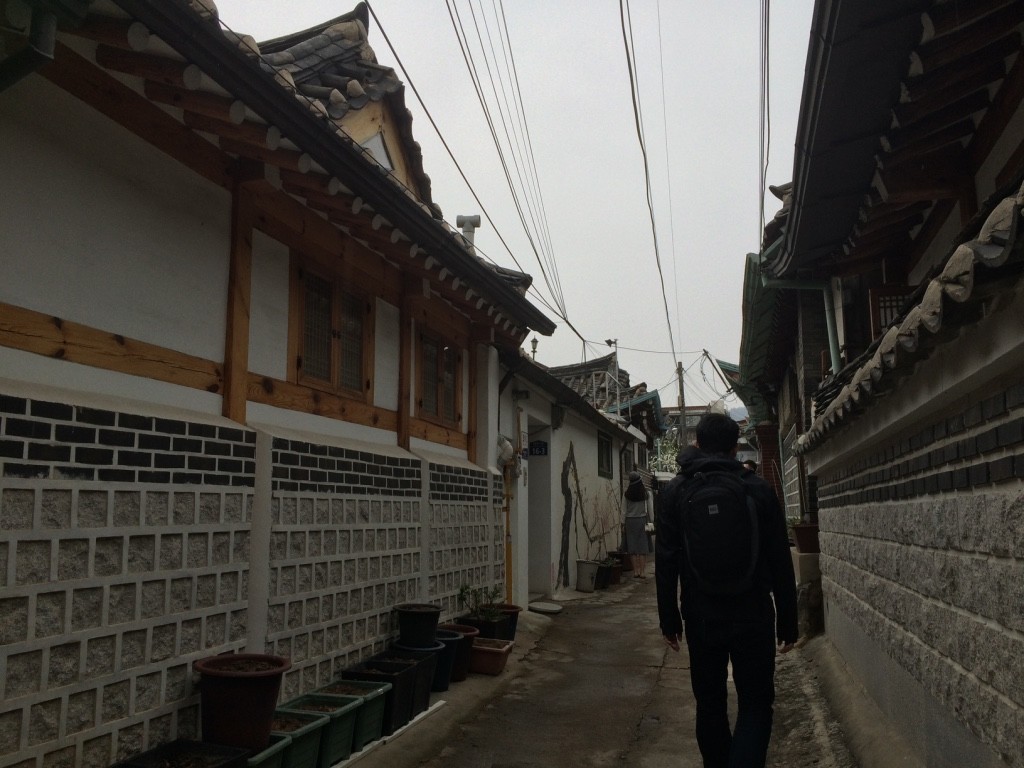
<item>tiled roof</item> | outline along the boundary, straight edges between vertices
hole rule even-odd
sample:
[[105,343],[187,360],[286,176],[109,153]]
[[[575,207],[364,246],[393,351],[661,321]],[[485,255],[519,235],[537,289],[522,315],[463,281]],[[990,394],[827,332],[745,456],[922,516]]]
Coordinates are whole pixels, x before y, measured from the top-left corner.
[[[318,104],[324,113],[341,125],[349,112],[361,109],[369,103],[390,100],[419,191],[424,200],[430,202],[430,179],[423,170],[422,152],[412,133],[412,115],[405,105],[405,87],[392,68],[378,64],[375,54],[368,41],[369,16],[366,3],[359,3],[354,10],[306,30],[258,43],[257,48],[264,66],[275,73],[284,73],[299,95]],[[436,214],[440,219],[440,210],[436,208]]]
[[[281,192],[337,229],[413,273],[431,280],[432,289],[476,322],[495,327],[502,340],[520,343],[529,328],[550,335],[555,325],[524,298],[528,276],[484,263],[462,237],[443,220],[433,202],[418,145],[412,139],[410,114],[404,105],[404,88],[392,69],[378,65],[367,40],[368,9],[362,3],[349,13],[305,31],[262,43],[222,26],[213,0],[189,0],[185,3],[156,0],[94,0],[82,23],[61,24],[55,59],[41,74],[90,104],[212,182],[230,190],[236,184],[235,167],[264,171],[264,199]],[[376,100],[389,100],[403,142],[411,183],[406,186],[342,129],[344,118]],[[292,217],[270,223],[283,228],[296,225]],[[282,216],[295,213],[286,203]]]
[[[822,389],[816,399],[816,415],[808,431],[799,438],[797,452],[806,452],[822,442],[835,430],[854,420],[874,399],[887,393],[900,378],[911,375],[917,362],[930,355],[935,348],[955,336],[954,329],[970,321],[971,313],[953,311],[957,306],[964,307],[981,304],[993,294],[979,288],[986,276],[977,275],[979,266],[991,271],[994,279],[1001,279],[1011,285],[1019,282],[1024,258],[1021,216],[1024,203],[1024,184],[1016,193],[1001,200],[995,205],[974,238],[957,246],[946,261],[940,273],[924,285],[917,302],[882,337],[865,357],[845,369],[839,381],[846,381],[840,388]],[[1003,267],[1010,268],[1005,275],[1000,272]]]

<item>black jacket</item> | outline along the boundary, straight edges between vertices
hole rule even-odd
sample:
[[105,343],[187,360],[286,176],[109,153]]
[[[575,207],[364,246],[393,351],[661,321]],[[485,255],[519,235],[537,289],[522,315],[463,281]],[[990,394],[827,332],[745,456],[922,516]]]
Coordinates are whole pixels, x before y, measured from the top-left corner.
[[[679,454],[680,471],[658,498],[655,572],[660,626],[664,635],[681,634],[683,620],[708,619],[770,620],[774,607],[776,634],[779,643],[795,642],[798,636],[795,578],[787,536],[785,519],[774,492],[768,484],[731,457],[710,456],[690,447]],[[689,585],[678,500],[695,472],[725,469],[740,474],[759,513],[760,551],[754,586],[743,595],[708,597]]]

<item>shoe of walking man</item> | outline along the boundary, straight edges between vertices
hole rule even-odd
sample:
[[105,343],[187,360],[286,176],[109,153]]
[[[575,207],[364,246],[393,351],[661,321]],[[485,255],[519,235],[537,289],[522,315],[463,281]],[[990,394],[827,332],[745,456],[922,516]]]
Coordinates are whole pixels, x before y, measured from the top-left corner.
[[[729,416],[714,413],[703,416],[696,429],[696,447],[685,448],[678,457],[679,473],[660,496],[658,506],[655,569],[660,627],[666,643],[677,652],[684,635],[690,659],[691,684],[696,703],[696,735],[705,768],[764,768],[772,727],[776,652],[788,653],[798,637],[795,580],[783,514],[772,488],[735,459],[739,427]],[[730,727],[728,712],[728,667],[731,662],[738,707],[735,729]]]

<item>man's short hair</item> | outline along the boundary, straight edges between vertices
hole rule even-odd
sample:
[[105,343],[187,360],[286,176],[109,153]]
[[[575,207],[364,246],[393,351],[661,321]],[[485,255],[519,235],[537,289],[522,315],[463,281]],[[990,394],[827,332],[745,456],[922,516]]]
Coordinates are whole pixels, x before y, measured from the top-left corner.
[[719,413],[708,413],[702,416],[696,428],[696,439],[698,447],[704,452],[712,454],[728,454],[737,446],[739,434],[739,428],[736,422],[727,415]]

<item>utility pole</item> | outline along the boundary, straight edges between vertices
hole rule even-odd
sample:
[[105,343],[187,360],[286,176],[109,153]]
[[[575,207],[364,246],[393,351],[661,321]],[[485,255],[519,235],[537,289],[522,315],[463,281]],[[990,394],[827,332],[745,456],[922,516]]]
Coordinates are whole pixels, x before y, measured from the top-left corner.
[[682,362],[677,362],[678,390],[678,404],[680,411],[681,443],[680,448],[684,448],[689,445],[689,435],[686,417],[685,404],[684,379]]
[[606,342],[607,345],[614,348],[615,360],[615,373],[616,395],[616,415],[621,418],[620,407],[621,409],[620,396],[619,373],[617,339],[607,339]]

